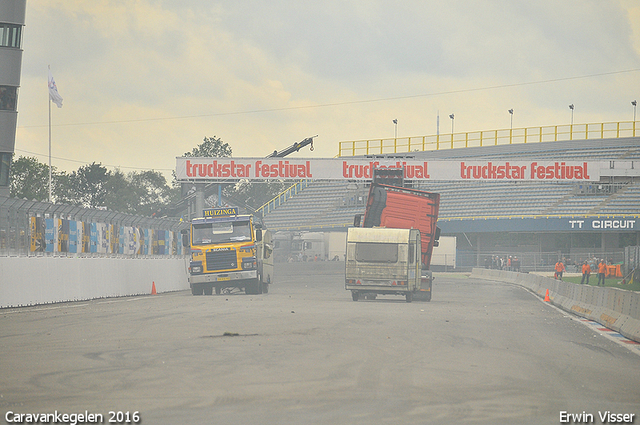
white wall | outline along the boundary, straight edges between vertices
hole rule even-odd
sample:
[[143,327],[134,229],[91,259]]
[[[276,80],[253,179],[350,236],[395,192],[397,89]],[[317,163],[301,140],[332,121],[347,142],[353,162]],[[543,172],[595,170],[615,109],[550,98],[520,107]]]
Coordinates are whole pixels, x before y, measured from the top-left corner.
[[456,266],[456,252],[457,238],[450,236],[441,236],[439,240],[439,247],[434,247],[432,255],[431,264],[433,266],[445,266],[455,268]]
[[99,298],[146,294],[150,294],[154,282],[157,292],[165,292],[189,289],[188,276],[188,258],[114,258],[32,257],[0,257],[0,308]]
[[325,234],[326,242],[328,259],[332,260],[337,254],[340,261],[344,261],[345,256],[346,240],[347,232],[329,232]]

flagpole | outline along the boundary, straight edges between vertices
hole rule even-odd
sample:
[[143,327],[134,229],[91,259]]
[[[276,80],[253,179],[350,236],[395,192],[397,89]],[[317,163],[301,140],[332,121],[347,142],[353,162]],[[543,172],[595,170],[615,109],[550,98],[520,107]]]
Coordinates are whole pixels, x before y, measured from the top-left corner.
[[[49,138],[48,143],[49,141],[49,182],[48,180],[49,186],[48,194],[49,196],[49,201],[51,204],[52,200],[52,175],[51,152],[51,105],[52,101],[49,95],[48,109],[49,117]],[[50,71],[50,66],[48,66],[48,67]]]

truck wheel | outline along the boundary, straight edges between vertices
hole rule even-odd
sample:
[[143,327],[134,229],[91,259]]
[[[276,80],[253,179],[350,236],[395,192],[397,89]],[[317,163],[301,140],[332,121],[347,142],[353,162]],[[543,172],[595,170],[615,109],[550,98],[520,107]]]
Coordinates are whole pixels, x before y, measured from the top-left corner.
[[412,292],[408,292],[406,295],[406,301],[407,303],[411,303],[413,299],[413,294]]
[[222,288],[220,286],[216,286],[215,289],[215,291],[216,295],[220,295],[221,293]]
[[203,288],[201,285],[195,284],[191,286],[192,294],[193,295],[203,295]]
[[205,286],[203,289],[204,295],[212,295],[213,291],[213,287],[211,286]]
[[352,300],[354,301],[358,301],[359,297],[359,292],[357,291],[352,291]]

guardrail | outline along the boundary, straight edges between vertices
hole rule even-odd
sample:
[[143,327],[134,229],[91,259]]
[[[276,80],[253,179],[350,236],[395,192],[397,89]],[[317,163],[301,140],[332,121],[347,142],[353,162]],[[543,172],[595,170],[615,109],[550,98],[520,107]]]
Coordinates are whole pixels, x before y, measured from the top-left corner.
[[570,140],[619,138],[624,137],[637,137],[638,121],[621,121],[617,122],[578,124],[531,127],[468,132],[397,138],[375,139],[339,142],[339,148],[338,157],[349,156],[399,153],[418,151],[438,150],[526,143],[537,143],[553,141],[565,141]]

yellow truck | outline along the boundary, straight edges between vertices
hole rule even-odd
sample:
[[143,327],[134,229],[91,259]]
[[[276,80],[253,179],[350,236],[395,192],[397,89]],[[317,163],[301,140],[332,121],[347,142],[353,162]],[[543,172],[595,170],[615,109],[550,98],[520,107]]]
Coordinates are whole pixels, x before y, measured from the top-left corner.
[[267,293],[270,285],[273,281],[273,254],[272,234],[255,221],[253,215],[240,215],[238,208],[213,208],[203,210],[203,217],[192,220],[189,234],[183,235],[183,244],[191,248],[190,273],[189,279],[192,295],[211,295],[215,289],[215,294],[220,294],[224,291],[229,292],[235,289],[242,290],[247,294],[256,294]]
[[421,247],[421,237],[419,229],[375,228],[364,228],[354,227],[348,229],[346,247],[345,280],[345,289],[351,291],[353,300],[366,299],[374,299],[379,295],[403,295],[408,303],[417,298],[428,302],[431,298],[431,277],[422,276]]

